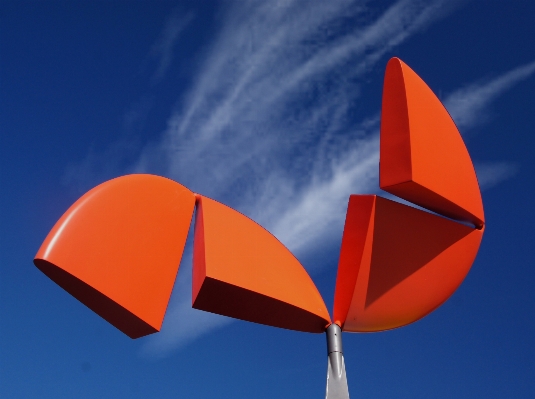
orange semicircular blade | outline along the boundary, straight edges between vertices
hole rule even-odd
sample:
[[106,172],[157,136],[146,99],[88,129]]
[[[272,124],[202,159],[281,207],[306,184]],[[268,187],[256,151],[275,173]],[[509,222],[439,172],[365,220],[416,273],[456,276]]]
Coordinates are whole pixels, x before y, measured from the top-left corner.
[[451,117],[440,101],[422,79],[411,69],[399,59],[393,57],[388,63],[385,75],[382,107],[380,143],[380,186],[383,190],[423,207],[453,219],[469,222],[480,228],[484,223],[484,214],[479,186],[471,159],[461,136]]
[[373,195],[351,195],[349,202],[338,269],[334,306],[334,322],[342,326],[343,331],[356,332],[371,332],[391,329],[411,323],[430,313],[450,297],[466,276],[477,254],[483,231],[462,224],[430,213]]
[[173,181],[159,176],[138,174],[125,176],[110,180],[90,190],[68,209],[49,233],[34,259],[35,265],[61,287],[131,338],[136,338],[159,331],[176,276],[194,210],[195,198],[193,192]]
[[289,329],[308,332],[322,333],[330,323],[330,318],[322,297],[308,274],[291,252],[270,233],[252,220],[231,208],[206,197],[198,196],[195,225],[193,272],[193,308],[249,321]]

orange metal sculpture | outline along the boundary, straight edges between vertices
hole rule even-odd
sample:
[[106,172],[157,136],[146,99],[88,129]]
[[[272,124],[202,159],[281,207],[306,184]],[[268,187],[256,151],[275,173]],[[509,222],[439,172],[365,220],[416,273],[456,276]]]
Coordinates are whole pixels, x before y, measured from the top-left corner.
[[417,320],[431,312],[451,296],[467,274],[476,256],[482,236],[482,231],[418,209],[376,196],[354,196],[350,197],[339,263],[334,308],[334,320],[344,331],[359,332],[381,331],[402,326]]
[[[447,111],[425,82],[401,60],[393,57],[387,65],[384,84],[380,142],[380,188],[452,220],[375,196],[350,196],[339,263],[334,306],[334,321],[345,331],[357,332],[386,330],[409,324],[428,314],[449,298],[467,274],[476,256],[484,229],[484,216],[480,191],[472,162],[459,132]],[[453,221],[455,220],[471,223],[473,227]]]
[[386,67],[381,122],[380,155],[380,187],[388,192],[436,213],[432,213],[373,195],[352,195],[349,200],[338,268],[332,324],[324,302],[313,282],[299,261],[269,232],[242,214],[209,198],[194,193],[174,181],[151,175],[130,175],[111,180],[96,187],[80,198],[58,221],[43,243],[34,260],[36,266],[64,289],[131,338],[136,338],[159,331],[171,293],[194,211],[196,206],[193,266],[193,307],[199,309],[261,324],[314,333],[327,332],[329,360],[328,397],[348,397],[341,342],[341,331],[358,332],[380,331],[402,326],[422,318],[447,300],[464,279],[476,256],[484,230],[484,214],[477,178],[467,149],[451,117],[429,87],[402,61],[393,57]]
[[193,307],[199,309],[254,322],[300,331],[323,333],[330,323],[330,317],[323,300],[315,285],[303,267],[290,251],[270,233],[250,219],[235,210],[206,197],[199,196],[197,208],[195,227],[193,270]]
[[481,228],[485,222],[480,191],[473,165],[463,140],[450,115],[440,101],[420,77],[398,58],[392,58],[387,65],[384,86],[381,123],[380,148],[380,187],[386,191],[420,206],[456,220],[467,221]]
[[34,260],[35,265],[49,277],[68,292],[102,317],[133,339],[159,331],[175,279],[193,214],[195,199],[192,192],[174,181],[161,177],[149,175],[130,175],[114,179],[93,188],[68,209],[45,239]]

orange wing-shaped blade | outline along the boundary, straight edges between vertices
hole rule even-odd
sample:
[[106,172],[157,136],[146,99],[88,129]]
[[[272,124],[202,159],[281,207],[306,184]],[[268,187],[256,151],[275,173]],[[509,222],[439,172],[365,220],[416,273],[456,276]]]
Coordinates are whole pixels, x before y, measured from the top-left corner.
[[195,198],[192,192],[172,180],[152,175],[128,175],[108,181],[89,191],[67,210],[48,235],[35,257],[34,264],[49,277],[68,292],[131,338],[136,338],[159,331],[176,276],[194,210]]
[[273,235],[250,219],[231,208],[205,197],[198,196],[195,226],[193,278],[193,304],[194,308],[253,322],[295,330],[322,333],[330,323],[330,318],[324,302],[312,280],[297,259]]
[[452,119],[440,101],[422,79],[411,69],[399,59],[393,58],[388,63],[385,75],[381,122],[380,155],[380,187],[386,191],[428,209],[457,220],[468,221],[479,227],[484,224],[484,215],[480,191],[473,165],[464,143]]
[[430,313],[447,299],[463,281],[476,256],[483,232],[439,216],[373,195],[358,196],[351,195],[349,202],[338,269],[334,308],[334,321],[343,327],[343,331],[358,332],[367,332],[391,329],[411,323]]

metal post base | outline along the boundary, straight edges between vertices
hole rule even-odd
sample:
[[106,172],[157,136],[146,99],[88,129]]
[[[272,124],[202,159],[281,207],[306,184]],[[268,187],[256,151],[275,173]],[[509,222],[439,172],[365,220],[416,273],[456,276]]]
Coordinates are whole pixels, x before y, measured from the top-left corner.
[[328,327],[326,331],[327,337],[328,359],[327,385],[326,390],[326,399],[349,399],[349,395],[342,346],[342,332],[339,326],[334,323]]

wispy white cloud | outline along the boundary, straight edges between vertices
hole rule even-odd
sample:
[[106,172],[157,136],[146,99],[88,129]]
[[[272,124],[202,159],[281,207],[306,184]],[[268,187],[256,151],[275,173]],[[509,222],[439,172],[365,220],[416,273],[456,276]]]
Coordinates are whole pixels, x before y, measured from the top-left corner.
[[511,70],[489,81],[473,83],[456,91],[447,97],[443,102],[461,131],[465,128],[470,128],[487,121],[487,115],[489,105],[500,96],[519,83],[531,76],[535,73],[535,61]]
[[509,162],[486,162],[484,163],[476,163],[475,167],[479,183],[482,190],[485,190],[495,186],[500,183],[513,177],[517,174],[519,168],[517,164]]
[[158,58],[158,64],[156,69],[152,78],[153,82],[157,82],[162,79],[171,66],[174,47],[180,36],[192,21],[194,17],[193,13],[180,14],[179,10],[175,10],[167,20],[165,23],[164,28],[159,38],[153,46],[151,50],[151,55]]
[[[236,208],[261,223],[299,256],[321,242],[333,242],[331,237],[341,237],[348,194],[377,191],[379,119],[377,115],[358,122],[352,114],[364,75],[390,50],[450,11],[452,2],[400,0],[371,21],[364,16],[365,3],[356,1],[311,2],[282,0],[267,2],[240,2],[239,6],[228,10],[221,31],[209,51],[191,91],[171,117],[162,140],[145,148],[136,167],[138,171],[150,171],[166,175],[188,186],[195,191],[210,196]],[[191,310],[191,289],[177,286],[161,332],[145,341],[144,353],[164,354],[228,322],[226,318]],[[199,323],[191,327],[191,318],[198,318]]]
[[[281,209],[282,201],[274,198],[260,210],[270,209],[270,216],[259,214],[256,220],[265,220],[264,225],[270,226],[270,231],[275,235],[298,255],[303,252],[309,250],[311,246],[330,244],[341,237],[347,203],[350,193],[372,193],[377,191],[379,154],[378,148],[379,144],[378,133],[360,141],[355,142],[355,148],[346,154],[338,161],[332,163],[329,176],[325,178],[315,177],[304,187],[289,198],[284,202],[285,208]],[[279,187],[284,184],[282,178],[278,183]]]
[[247,197],[249,203],[251,192],[259,192],[269,180],[273,186],[273,176],[298,176],[296,191],[306,181],[318,180],[317,173],[324,173],[324,167],[334,159],[343,159],[343,153],[349,150],[346,144],[353,141],[361,133],[350,125],[349,111],[359,94],[359,78],[378,61],[380,55],[442,15],[438,11],[445,7],[446,2],[399,1],[369,24],[354,24],[354,28],[341,32],[344,20],[359,18],[362,8],[359,3],[349,1],[329,2],[308,2],[282,1],[240,3],[239,10],[229,11],[228,20],[212,49],[193,89],[181,108],[171,117],[164,141],[146,149],[139,162],[139,170],[161,166],[161,160],[166,159],[164,172],[199,192],[236,203],[239,198]]
[[[482,82],[472,83],[453,92],[443,101],[445,105],[461,132],[465,133],[472,128],[488,121],[489,117],[489,108],[494,101],[516,85],[535,74],[535,61],[530,63],[517,67],[498,76],[493,79]],[[519,168],[518,164],[507,162],[499,161],[493,162],[475,163],[476,171],[481,189],[485,190],[515,176]]]

